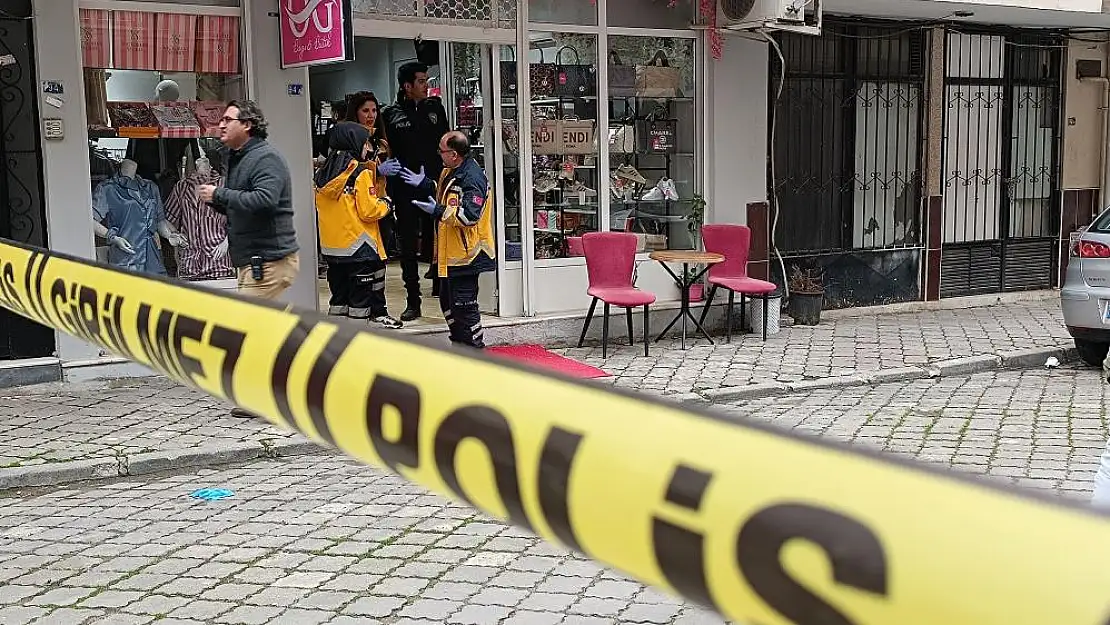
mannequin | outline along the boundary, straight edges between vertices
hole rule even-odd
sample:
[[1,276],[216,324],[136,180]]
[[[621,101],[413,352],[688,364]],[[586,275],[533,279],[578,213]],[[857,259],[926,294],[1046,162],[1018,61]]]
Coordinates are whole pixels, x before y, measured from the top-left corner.
[[179,249],[177,255],[178,277],[185,280],[200,280],[228,278],[235,274],[228,254],[227,223],[226,217],[218,213],[198,198],[197,186],[209,184],[219,186],[223,178],[213,165],[209,156],[205,155],[195,160],[195,171],[176,183],[165,204],[166,219],[192,242],[187,249]]
[[94,231],[107,239],[112,248],[109,253],[109,263],[130,270],[163,275],[166,273],[154,234],[160,234],[174,247],[184,247],[188,245],[186,238],[177,232],[165,218],[159,192],[153,182],[144,179],[137,174],[138,165],[134,160],[126,159],[120,163],[119,174],[104,181],[93,192],[93,210],[95,218]]

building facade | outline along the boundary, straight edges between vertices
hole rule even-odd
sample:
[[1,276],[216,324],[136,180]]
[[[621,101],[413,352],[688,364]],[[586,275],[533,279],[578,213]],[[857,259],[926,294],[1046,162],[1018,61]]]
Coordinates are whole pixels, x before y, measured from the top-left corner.
[[[111,258],[106,239],[97,236],[111,211],[96,187],[117,174],[120,159],[148,159],[168,210],[177,178],[163,174],[185,156],[184,178],[214,144],[209,127],[175,131],[174,105],[160,96],[162,81],[175,81],[178,100],[203,121],[209,105],[240,96],[257,100],[273,121],[270,139],[292,164],[302,268],[316,266],[316,230],[311,181],[313,140],[325,115],[311,85],[349,80],[335,74],[373,66],[390,76],[399,62],[417,57],[412,41],[436,42],[441,90],[454,126],[470,127],[494,186],[500,267],[484,286],[484,312],[508,319],[585,314],[586,265],[575,240],[587,231],[633,231],[641,244],[637,283],[673,303],[679,295],[667,273],[646,258],[651,249],[693,247],[687,220],[704,199],[707,223],[748,223],[753,229],[752,272],[779,278],[794,263],[824,266],[836,307],[1053,285],[1063,260],[1064,222],[1082,222],[1099,205],[1105,170],[1080,154],[1092,149],[1091,134],[1105,132],[1094,83],[1071,81],[1068,65],[1081,57],[1105,58],[1105,45],[1069,38],[1068,29],[1093,23],[1088,0],[1047,0],[1054,24],[1021,23],[1045,18],[1025,0],[994,2],[826,0],[826,31],[819,36],[780,32],[774,38],[725,31],[719,55],[699,2],[654,0],[432,0],[352,0],[355,60],[327,71],[280,67],[282,11],[308,4],[273,0],[4,0],[5,13],[31,19],[0,21],[24,39],[5,39],[17,67],[0,68],[0,90],[17,83],[23,106],[0,109],[24,135],[6,134],[0,148],[21,163],[8,171],[1,235],[84,258]],[[72,379],[143,371],[89,346],[0,313],[0,380]],[[190,269],[158,238],[167,272],[215,289],[234,286],[220,261]],[[286,298],[302,308],[319,308],[318,276],[306,269]],[[400,42],[407,51],[379,59],[370,39]],[[29,189],[26,201],[13,202],[16,187]],[[959,142],[980,146],[972,153],[959,153]],[[36,43],[47,41],[50,54],[36,53]]]

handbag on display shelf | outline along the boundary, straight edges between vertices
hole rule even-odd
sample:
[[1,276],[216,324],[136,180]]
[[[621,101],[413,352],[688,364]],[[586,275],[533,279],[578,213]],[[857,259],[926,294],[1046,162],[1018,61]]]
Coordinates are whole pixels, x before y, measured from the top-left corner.
[[464,127],[474,127],[479,126],[479,114],[480,110],[475,104],[471,97],[467,96],[459,100],[457,107],[457,126]]
[[636,96],[637,74],[637,67],[624,64],[616,51],[612,49],[609,53],[610,60],[608,67],[609,97],[632,97]]
[[559,121],[551,119],[534,119],[531,126],[532,134],[532,146],[533,154],[541,155],[548,154],[557,154],[561,152],[561,144],[562,136]]
[[565,118],[557,123],[561,145],[557,153],[564,154],[592,154],[596,152],[596,122],[592,120],[580,120],[572,118]]
[[628,120],[618,125],[612,125],[609,129],[609,149],[611,154],[625,154],[634,153],[637,147],[636,138],[636,128],[633,120]]
[[[596,95],[597,91],[596,76],[596,68],[592,65],[585,65],[581,63],[578,51],[573,46],[564,46],[556,53],[556,77],[554,95],[561,97],[583,97]],[[574,64],[563,64],[561,60],[565,51],[573,52]]]
[[648,64],[636,66],[636,78],[635,95],[639,97],[652,98],[672,98],[681,97],[681,73],[679,69],[670,67],[669,62],[663,50],[659,50]]
[[518,125],[516,120],[502,120],[502,139],[506,151],[511,154],[519,154],[520,149],[519,142],[519,132]]
[[515,49],[510,47],[512,51],[512,60],[500,60],[500,80],[502,93],[506,95],[516,95],[518,91],[517,68],[517,63]]
[[529,82],[532,98],[553,96],[555,92],[555,84],[557,69],[556,63],[548,63],[544,61],[544,49],[539,49],[541,61],[538,63],[533,63],[529,65]]
[[674,154],[677,150],[676,143],[677,121],[673,119],[668,119],[668,113],[666,107],[658,106],[647,118],[636,121],[636,137],[638,141],[638,151],[657,154]]

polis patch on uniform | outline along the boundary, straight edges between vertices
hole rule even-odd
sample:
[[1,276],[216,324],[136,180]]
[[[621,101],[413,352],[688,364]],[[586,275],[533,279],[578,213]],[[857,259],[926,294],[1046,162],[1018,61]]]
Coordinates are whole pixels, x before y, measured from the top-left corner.
[[484,204],[484,200],[485,199],[480,196],[473,196],[473,201],[475,204],[480,206]]
[[431,123],[434,124],[438,123],[438,114],[433,112],[434,113],[429,113],[428,118]]

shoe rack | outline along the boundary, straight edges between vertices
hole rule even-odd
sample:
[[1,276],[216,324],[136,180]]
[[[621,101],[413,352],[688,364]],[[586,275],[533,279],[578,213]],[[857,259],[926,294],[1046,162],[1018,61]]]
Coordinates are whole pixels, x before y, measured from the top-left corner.
[[[685,178],[692,178],[694,171],[694,157],[693,146],[684,141],[684,123],[693,128],[693,97],[655,98],[614,96],[609,98],[609,112],[610,128],[617,129],[627,121],[644,120],[659,108],[667,113],[656,120],[674,123],[676,151],[659,153],[645,149],[638,135],[634,151],[627,153],[610,153],[610,170],[614,172],[622,165],[631,165],[647,180],[647,184],[635,187],[630,197],[610,196],[610,230],[655,235],[648,249],[663,248],[677,249],[692,246],[686,226],[686,221],[691,208],[693,192]],[[676,177],[683,179],[678,198],[643,199],[645,194],[652,189],[663,179],[675,181]],[[684,161],[689,165],[680,172],[678,164]]]

